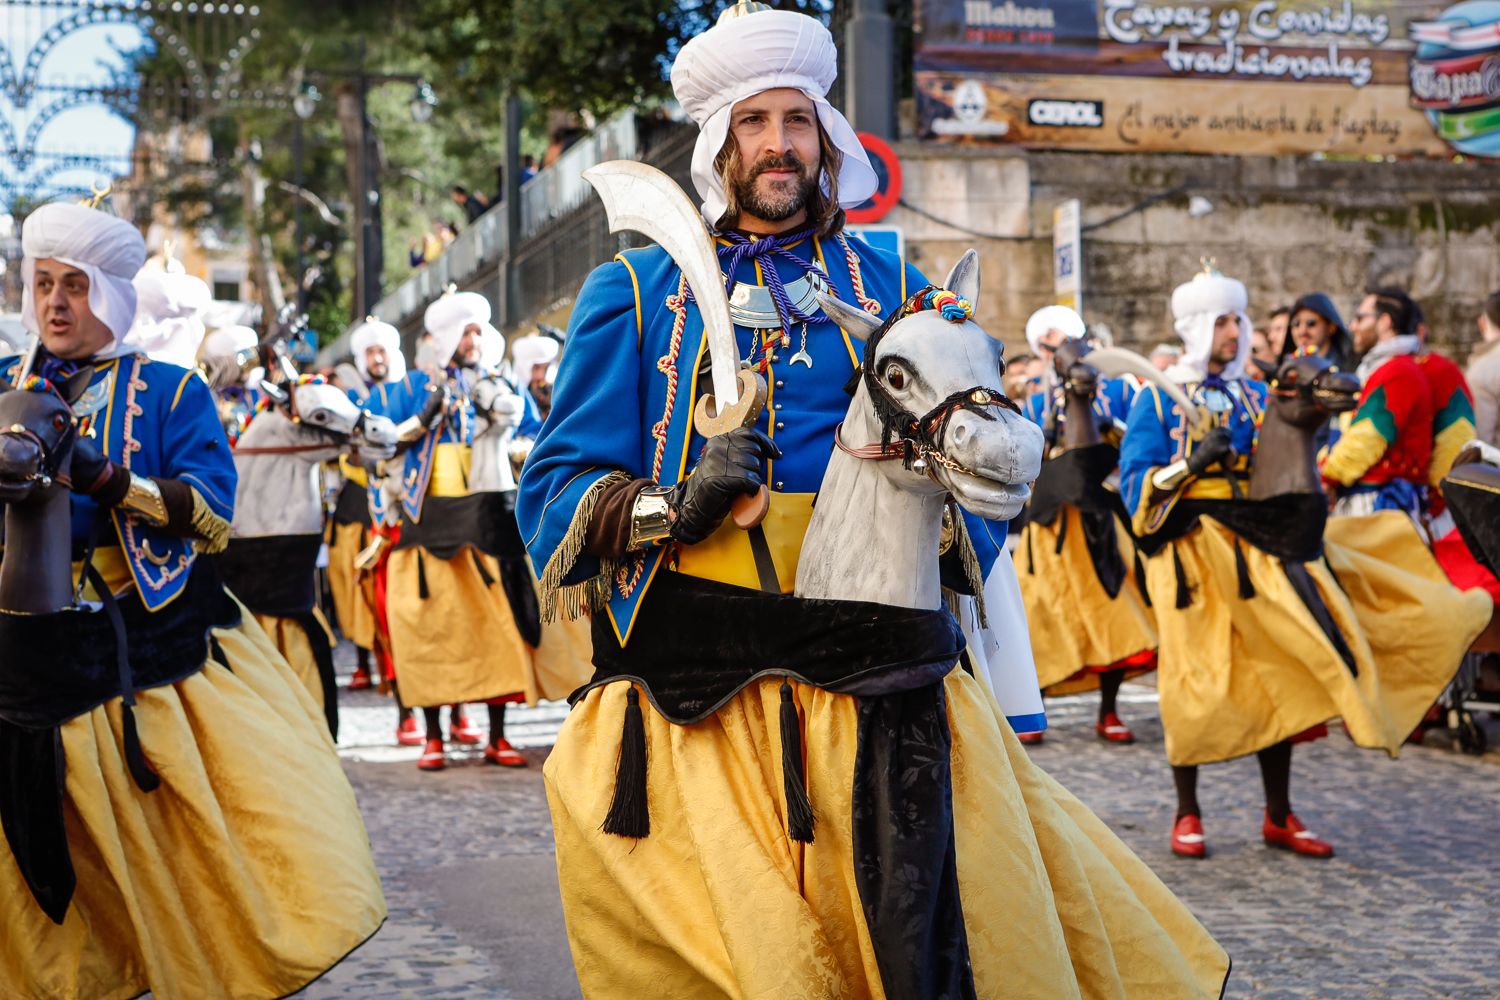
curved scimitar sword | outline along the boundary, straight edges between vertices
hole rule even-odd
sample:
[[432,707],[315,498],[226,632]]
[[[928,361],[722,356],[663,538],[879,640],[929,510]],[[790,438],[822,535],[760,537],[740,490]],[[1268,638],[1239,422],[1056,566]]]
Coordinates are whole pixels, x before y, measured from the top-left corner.
[[1080,359],[1081,363],[1091,366],[1107,377],[1116,378],[1129,374],[1150,382],[1181,409],[1188,424],[1196,432],[1201,433],[1206,430],[1206,415],[1200,407],[1193,403],[1180,386],[1169,378],[1145,357],[1126,348],[1112,347],[1093,350]]
[[[740,426],[754,425],[768,396],[765,381],[758,372],[741,368],[725,286],[713,241],[695,204],[669,176],[655,167],[634,160],[617,160],[594,165],[581,173],[601,197],[611,232],[634,231],[659,244],[681,270],[702,317],[710,358],[712,397],[701,397],[694,412],[694,427],[705,437],[721,434]],[[744,497],[734,506],[733,519],[740,528],[751,528],[763,518],[770,499],[764,485],[754,497]]]

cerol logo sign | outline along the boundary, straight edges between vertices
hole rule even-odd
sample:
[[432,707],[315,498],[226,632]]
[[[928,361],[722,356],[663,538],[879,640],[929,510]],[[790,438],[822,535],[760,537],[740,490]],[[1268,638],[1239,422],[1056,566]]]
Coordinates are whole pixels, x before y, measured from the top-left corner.
[[1102,101],[1034,99],[1028,102],[1027,116],[1029,123],[1036,126],[1057,127],[1102,128],[1104,124]]

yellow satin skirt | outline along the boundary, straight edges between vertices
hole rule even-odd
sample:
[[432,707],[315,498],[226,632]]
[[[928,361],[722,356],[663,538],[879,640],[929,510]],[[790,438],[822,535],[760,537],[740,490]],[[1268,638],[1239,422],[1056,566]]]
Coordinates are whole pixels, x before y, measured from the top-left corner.
[[429,707],[485,700],[526,691],[532,651],[520,635],[500,578],[497,559],[468,548],[446,561],[415,546],[390,552],[387,565],[386,610],[392,654],[403,704],[413,707]]
[[[1354,658],[1357,675],[1350,670],[1290,584],[1280,560],[1242,542],[1240,548],[1255,592],[1253,597],[1240,597],[1233,533],[1212,518],[1202,517],[1199,526],[1148,559],[1145,573],[1160,632],[1158,687],[1168,760],[1178,766],[1232,759],[1264,748],[1339,717],[1356,745],[1385,750],[1394,757],[1431,699],[1415,711],[1411,687],[1399,668],[1377,660],[1350,600],[1321,559],[1303,564]],[[1178,585],[1173,559],[1175,549],[1192,599],[1187,608],[1176,608]]]
[[332,523],[329,532],[327,573],[333,600],[335,618],[342,634],[359,648],[370,649],[374,647],[375,621],[369,585],[355,568],[354,560],[370,541],[368,530],[358,524],[342,524]]
[[[796,704],[804,721],[807,789],[818,819],[814,844],[788,839],[780,769],[779,679],[764,679],[744,690],[710,719],[687,728],[666,722],[643,697],[651,835],[638,841],[605,834],[599,828],[610,806],[628,684],[615,683],[594,689],[573,709],[545,766],[568,934],[583,993],[593,1000],[651,997],[786,1000],[885,996],[855,880],[850,814],[857,739],[856,699],[794,683]],[[957,873],[977,994],[985,998],[1219,997],[1229,958],[1180,901],[1087,808],[1027,758],[984,684],[957,669],[945,681],[950,730]]]
[[[320,711],[325,707],[324,687],[312,646],[304,629],[297,621],[284,617],[255,613],[254,617],[299,681],[308,692]],[[328,637],[330,645],[334,644],[327,622],[320,610],[315,607],[312,615]]]
[[[1046,696],[1059,696],[1098,688],[1098,670],[1150,653],[1158,644],[1154,619],[1142,596],[1133,568],[1134,543],[1122,523],[1116,522],[1118,542],[1127,572],[1117,596],[1111,599],[1098,580],[1077,508],[1065,505],[1052,525],[1027,523],[1014,555],[1027,621],[1031,623],[1030,638],[1039,682]],[[1147,671],[1138,668],[1128,671],[1133,676]],[[1059,553],[1057,542],[1061,530],[1063,542]]]
[[65,1000],[131,998],[148,991],[161,1000],[281,997],[303,988],[375,933],[386,916],[386,906],[355,798],[332,747],[324,717],[247,611],[242,626],[214,633],[233,670],[210,659],[201,672],[178,683],[140,692],[135,712],[146,757],[162,782],[149,794],[136,788],[123,757],[119,698],[68,722],[61,729],[67,764],[65,821],[78,886],[63,925],[55,925],[38,909],[0,838],[0,896],[6,911],[0,941],[0,996]]
[[1378,663],[1383,691],[1408,734],[1454,676],[1465,652],[1488,625],[1495,605],[1484,590],[1463,591],[1452,584],[1406,514],[1398,511],[1383,511],[1367,515],[1330,517],[1324,535],[1326,556],[1347,595]]
[[571,621],[560,615],[557,621],[542,625],[541,646],[532,651],[525,692],[527,703],[533,705],[540,700],[561,700],[588,682],[593,677],[591,627],[587,617]]

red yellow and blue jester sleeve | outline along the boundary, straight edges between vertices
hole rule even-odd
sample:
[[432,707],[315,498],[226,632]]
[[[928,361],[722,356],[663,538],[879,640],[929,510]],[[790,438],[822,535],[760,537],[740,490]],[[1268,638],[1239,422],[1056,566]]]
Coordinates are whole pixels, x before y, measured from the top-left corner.
[[1322,462],[1321,476],[1344,486],[1351,486],[1360,480],[1383,459],[1401,435],[1426,388],[1421,379],[1413,380],[1399,357],[1384,363],[1372,373],[1363,389],[1359,406]]
[[612,483],[648,475],[643,461],[646,427],[640,387],[645,376],[640,348],[641,322],[636,284],[629,268],[618,260],[595,269],[584,284],[574,309],[553,392],[552,410],[528,458],[519,487],[517,513],[522,534],[539,577],[544,618],[552,619],[560,606],[570,618],[601,605],[607,595],[614,566],[583,551],[585,533],[598,496]]

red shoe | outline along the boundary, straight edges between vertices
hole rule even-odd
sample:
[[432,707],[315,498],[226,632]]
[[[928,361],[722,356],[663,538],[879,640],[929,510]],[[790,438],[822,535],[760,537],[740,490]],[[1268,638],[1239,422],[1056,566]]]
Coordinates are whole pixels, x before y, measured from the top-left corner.
[[453,706],[450,721],[450,738],[455,742],[468,745],[476,745],[484,742],[484,733],[460,706]]
[[406,715],[399,724],[396,737],[398,745],[407,746],[421,746],[425,740],[424,732],[417,719],[410,715]]
[[500,738],[492,745],[487,745],[484,750],[485,762],[507,767],[528,767],[528,760],[520,753],[505,739]]
[[350,679],[348,686],[348,690],[364,690],[373,687],[373,682],[370,674],[367,668],[357,668]]
[[429,771],[442,770],[445,766],[445,759],[444,746],[442,740],[432,739],[425,741],[424,750],[418,761],[417,765],[420,770]]
[[1267,814],[1263,823],[1263,839],[1267,845],[1292,851],[1297,854],[1319,858],[1332,858],[1335,852],[1332,845],[1315,837],[1294,814],[1288,813],[1286,825],[1282,827],[1276,826]]
[[1017,738],[1022,744],[1029,745],[1038,745],[1044,742],[1044,731],[1016,733]]
[[1171,837],[1171,850],[1176,856],[1204,859],[1208,853],[1200,816],[1189,814],[1181,817],[1175,823]]
[[1096,724],[1096,735],[1105,741],[1122,744],[1131,744],[1135,743],[1135,737],[1129,728],[1125,726],[1116,713],[1111,712],[1106,714]]

